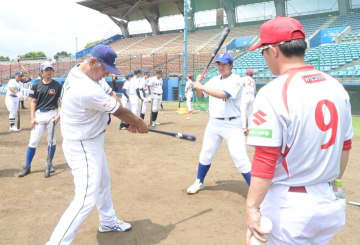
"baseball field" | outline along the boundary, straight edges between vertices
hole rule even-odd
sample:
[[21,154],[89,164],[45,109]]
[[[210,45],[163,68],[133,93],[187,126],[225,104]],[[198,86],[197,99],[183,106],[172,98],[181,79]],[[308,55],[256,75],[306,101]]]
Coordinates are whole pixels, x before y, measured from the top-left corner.
[[[248,188],[242,177],[234,167],[225,144],[219,149],[205,183],[207,187],[197,195],[188,196],[184,190],[194,181],[199,152],[201,147],[202,137],[208,118],[207,112],[197,112],[192,115],[190,120],[186,120],[186,115],[177,115],[175,104],[164,103],[164,110],[159,113],[159,120],[161,124],[157,129],[193,134],[198,138],[196,142],[183,141],[176,138],[150,133],[146,135],[135,135],[119,129],[119,120],[113,119],[106,133],[106,152],[111,176],[113,201],[118,217],[131,223],[133,227],[132,231],[105,234],[97,232],[98,224],[98,217],[95,209],[83,224],[73,245],[150,245],[154,244],[173,245],[226,245],[245,244],[245,219],[244,206]],[[57,173],[48,179],[44,179],[44,169],[47,153],[46,141],[44,136],[37,150],[32,166],[32,173],[24,178],[16,177],[18,172],[23,166],[30,132],[29,125],[29,110],[22,110],[22,131],[10,134],[8,126],[8,114],[4,105],[4,97],[0,96],[0,219],[0,245],[26,245],[45,244],[62,214],[72,200],[73,194],[73,181],[70,169],[67,167],[61,147],[61,136],[58,128],[58,146],[54,161]],[[348,168],[343,181],[348,200],[360,202],[360,155],[359,118],[355,118],[353,123],[359,135],[353,139],[353,147]],[[335,245],[352,245],[360,243],[360,207],[348,206],[346,226],[330,244]],[[249,147],[249,155],[251,159],[253,151]]]

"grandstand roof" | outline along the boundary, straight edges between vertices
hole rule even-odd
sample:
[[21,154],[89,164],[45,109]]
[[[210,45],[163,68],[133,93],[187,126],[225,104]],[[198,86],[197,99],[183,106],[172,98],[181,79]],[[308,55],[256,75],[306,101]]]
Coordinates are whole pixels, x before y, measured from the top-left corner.
[[[130,21],[140,20],[145,19],[141,9],[146,9],[152,6],[158,6],[159,10],[159,17],[180,14],[183,10],[184,0],[83,0],[77,3],[89,8],[96,10],[104,14],[111,15],[111,16],[121,18],[129,11],[127,18]],[[215,9],[222,8],[222,4],[220,0],[191,0],[191,6],[194,12],[209,10]],[[270,0],[233,0],[236,6],[245,5],[263,2],[267,2]],[[134,7],[132,6],[137,5]]]

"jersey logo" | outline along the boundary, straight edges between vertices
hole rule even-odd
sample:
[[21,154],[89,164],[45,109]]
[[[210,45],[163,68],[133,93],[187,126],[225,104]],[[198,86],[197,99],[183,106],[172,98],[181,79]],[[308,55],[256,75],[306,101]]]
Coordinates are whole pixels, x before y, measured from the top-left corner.
[[318,74],[314,74],[306,75],[302,76],[302,77],[305,82],[305,83],[310,84],[324,81],[326,80],[324,76],[322,75],[324,74],[319,73]]
[[253,114],[254,119],[253,120],[254,123],[258,126],[266,122],[265,118],[263,118],[267,116],[266,115],[263,111],[259,110],[257,112]]
[[55,89],[50,89],[48,92],[49,95],[55,95],[56,93]]

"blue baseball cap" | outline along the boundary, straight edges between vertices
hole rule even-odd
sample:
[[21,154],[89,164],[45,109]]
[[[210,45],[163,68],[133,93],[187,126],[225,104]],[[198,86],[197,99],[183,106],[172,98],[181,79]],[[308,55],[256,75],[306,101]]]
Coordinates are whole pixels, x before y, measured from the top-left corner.
[[137,68],[137,69],[134,70],[134,73],[135,75],[141,73],[142,71],[141,70]]
[[127,79],[131,78],[132,76],[133,78],[133,73],[129,73],[124,77]]
[[90,54],[94,57],[100,62],[102,63],[107,71],[112,74],[119,75],[120,73],[115,64],[115,59],[117,58],[117,54],[115,52],[110,46],[102,44],[98,44],[100,45],[96,45],[91,51]]
[[15,76],[21,76],[19,77],[24,76],[24,73],[20,71],[18,72],[17,73],[16,71]]
[[220,62],[221,63],[226,64],[231,62],[232,64],[233,60],[233,57],[228,53],[224,53],[219,55],[216,57],[216,63]]
[[148,75],[152,73],[148,70],[145,70],[144,73],[144,75]]

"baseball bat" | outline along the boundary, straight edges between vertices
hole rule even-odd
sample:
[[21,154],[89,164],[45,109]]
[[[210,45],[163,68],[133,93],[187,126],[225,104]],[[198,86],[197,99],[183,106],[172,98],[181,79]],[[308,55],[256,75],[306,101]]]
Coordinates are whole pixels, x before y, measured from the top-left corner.
[[223,31],[221,36],[216,46],[208,63],[204,69],[201,75],[202,79],[203,79],[210,65],[216,56],[217,54],[224,42],[230,32],[230,30],[227,26]]
[[196,137],[191,135],[179,133],[165,131],[157,130],[149,128],[148,130],[151,132],[162,134],[175,137],[181,139],[192,141],[196,141]]
[[349,201],[348,204],[355,206],[356,206],[360,207],[360,203],[359,202]]
[[53,140],[55,132],[55,121],[53,121],[52,124],[53,124],[52,127],[51,136],[50,145],[48,147],[47,161],[46,165],[45,174],[45,178],[51,177],[50,176],[52,164],[51,153],[51,149],[53,145]]

